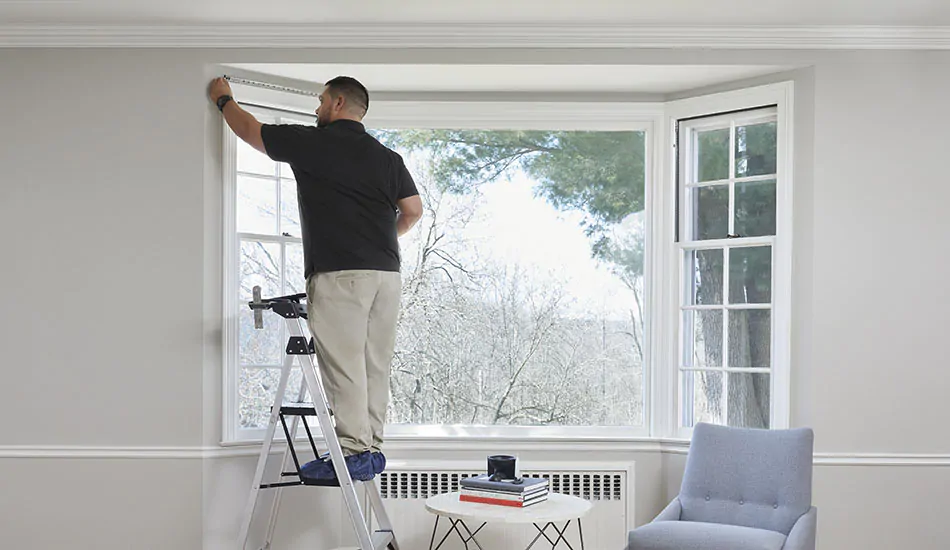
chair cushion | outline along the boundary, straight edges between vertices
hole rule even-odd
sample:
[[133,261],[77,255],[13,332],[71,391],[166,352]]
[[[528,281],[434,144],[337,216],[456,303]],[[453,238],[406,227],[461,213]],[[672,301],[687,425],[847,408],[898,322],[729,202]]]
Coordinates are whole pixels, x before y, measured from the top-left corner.
[[787,537],[775,531],[721,524],[685,521],[661,521],[648,524],[629,532],[627,550],[781,550]]

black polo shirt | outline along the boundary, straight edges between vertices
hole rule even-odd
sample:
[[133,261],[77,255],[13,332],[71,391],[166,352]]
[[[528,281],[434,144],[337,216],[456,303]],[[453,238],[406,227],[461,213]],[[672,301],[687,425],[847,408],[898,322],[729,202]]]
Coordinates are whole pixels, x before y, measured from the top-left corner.
[[366,132],[362,123],[348,120],[338,120],[321,128],[301,125],[263,125],[261,131],[263,143],[270,159],[290,164],[296,178],[304,254],[306,278],[314,273],[357,269],[400,271],[400,258],[396,222],[396,201],[418,194],[415,184],[400,155],[386,147]]

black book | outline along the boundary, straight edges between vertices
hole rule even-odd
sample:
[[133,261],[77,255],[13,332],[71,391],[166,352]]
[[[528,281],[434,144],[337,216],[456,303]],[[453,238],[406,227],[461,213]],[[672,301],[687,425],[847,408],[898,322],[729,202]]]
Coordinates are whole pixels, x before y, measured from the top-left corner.
[[532,478],[524,477],[519,484],[515,480],[497,481],[492,481],[487,474],[482,474],[474,477],[464,478],[460,481],[460,486],[465,488],[487,490],[508,493],[523,494],[532,493],[546,489],[549,484],[549,480],[545,478]]

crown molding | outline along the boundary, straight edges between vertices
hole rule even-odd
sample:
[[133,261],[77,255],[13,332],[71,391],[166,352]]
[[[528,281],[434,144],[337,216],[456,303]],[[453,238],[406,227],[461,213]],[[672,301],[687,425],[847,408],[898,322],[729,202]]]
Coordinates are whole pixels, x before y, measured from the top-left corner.
[[72,25],[0,24],[0,47],[127,48],[508,48],[656,48],[771,49],[950,50],[950,27],[830,26],[652,26],[627,25],[447,23],[375,24],[254,24],[124,25]]

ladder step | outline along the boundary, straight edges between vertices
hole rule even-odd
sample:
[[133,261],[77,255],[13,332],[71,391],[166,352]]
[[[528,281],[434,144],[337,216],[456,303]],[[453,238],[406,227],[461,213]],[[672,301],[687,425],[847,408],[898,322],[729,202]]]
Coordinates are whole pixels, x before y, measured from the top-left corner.
[[393,540],[393,533],[390,531],[375,531],[372,536],[374,548],[378,550],[386,548]]
[[[289,403],[282,405],[281,410],[282,414],[290,416],[316,416],[316,411],[312,403]],[[328,409],[330,416],[334,414],[332,409]]]
[[[385,549],[393,540],[393,536],[392,532],[386,531],[375,531],[372,536],[374,548],[377,550]],[[357,546],[350,546],[346,547],[340,547],[332,550],[362,550]]]
[[295,416],[316,416],[316,411],[312,403],[288,403],[281,406],[280,412],[286,415]]

